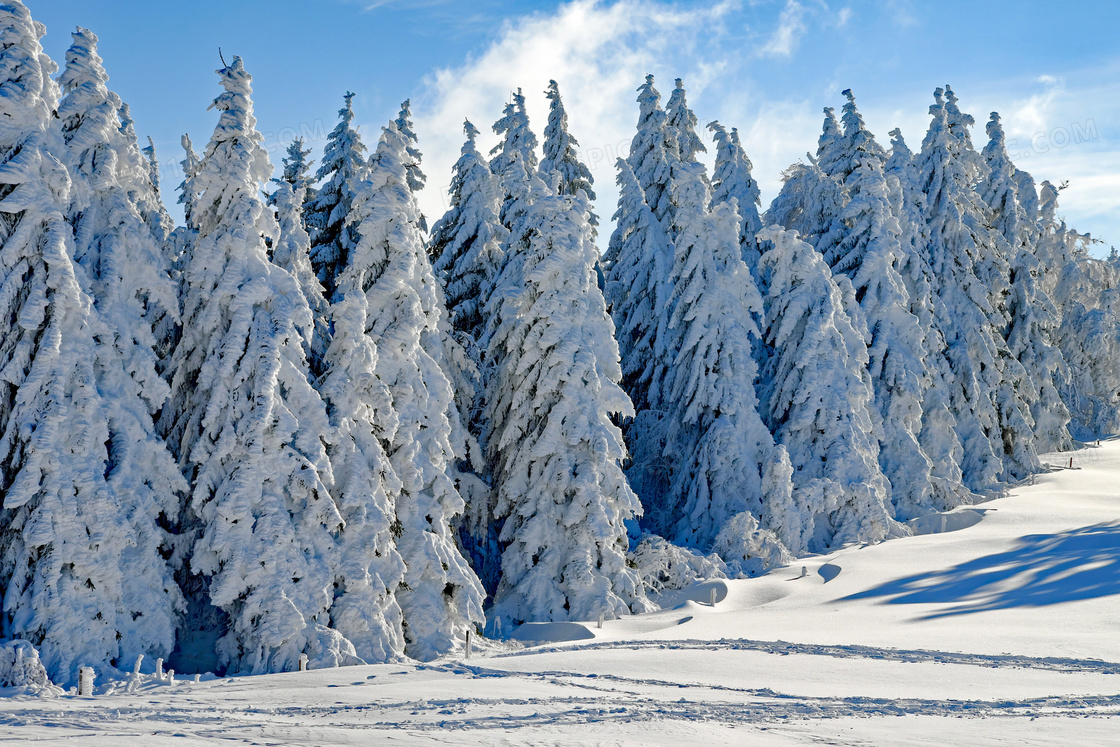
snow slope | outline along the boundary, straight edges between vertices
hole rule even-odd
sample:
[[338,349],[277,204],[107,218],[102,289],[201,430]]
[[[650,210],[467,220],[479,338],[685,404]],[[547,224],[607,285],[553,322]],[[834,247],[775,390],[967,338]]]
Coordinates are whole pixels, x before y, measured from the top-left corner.
[[[122,686],[100,685],[95,696],[44,698],[16,695],[0,700],[0,741],[43,740],[114,746],[142,736],[149,745],[231,741],[261,744],[460,743],[866,745],[1120,744],[1120,439],[1074,453],[1074,469],[1056,469],[1013,491],[1008,497],[945,515],[923,520],[918,528],[932,533],[806,558],[755,580],[699,583],[657,612],[603,624],[555,623],[521,627],[516,636],[534,645],[512,643],[426,665],[384,665],[168,684],[150,679],[131,695]],[[1068,467],[1069,454],[1049,456],[1052,463]]]

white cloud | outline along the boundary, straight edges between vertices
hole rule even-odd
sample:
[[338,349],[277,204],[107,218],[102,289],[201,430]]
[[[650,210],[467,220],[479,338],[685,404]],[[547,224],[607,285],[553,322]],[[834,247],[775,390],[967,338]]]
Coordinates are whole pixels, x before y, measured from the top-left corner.
[[788,0],[780,16],[778,28],[767,42],[759,50],[760,56],[783,57],[790,57],[807,29],[804,19],[806,10],[797,0]]

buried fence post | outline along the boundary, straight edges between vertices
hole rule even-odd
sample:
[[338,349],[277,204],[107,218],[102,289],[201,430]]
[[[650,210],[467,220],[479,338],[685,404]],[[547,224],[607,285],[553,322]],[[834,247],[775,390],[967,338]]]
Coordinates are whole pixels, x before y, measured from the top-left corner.
[[469,659],[471,655],[472,643],[472,631],[468,630],[467,629],[465,639],[465,658]]
[[167,682],[169,686],[174,686],[174,676],[175,672],[172,668],[167,671]]
[[1069,468],[1072,469],[1073,467],[1073,458],[1071,455],[1069,462]]
[[163,666],[164,660],[163,658],[157,658],[156,665],[156,676],[158,680],[162,682],[165,677]]
[[600,612],[597,622],[597,628],[602,630],[605,618],[604,613]]
[[90,667],[81,667],[79,671],[79,682],[78,695],[92,696],[94,684],[94,670]]
[[715,587],[710,588],[709,602],[710,600],[710,606],[715,607],[716,603],[717,592]]
[[298,671],[303,672],[308,671],[308,655],[305,653],[301,653],[299,657],[298,667]]

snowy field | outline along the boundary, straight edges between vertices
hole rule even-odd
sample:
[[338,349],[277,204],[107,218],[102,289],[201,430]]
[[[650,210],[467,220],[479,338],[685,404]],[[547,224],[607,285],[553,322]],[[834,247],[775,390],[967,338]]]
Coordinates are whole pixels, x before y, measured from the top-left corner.
[[[412,744],[435,743],[875,745],[1120,745],[1120,440],[1075,453],[1073,470],[1057,469],[995,501],[925,521],[921,529],[935,532],[808,558],[759,579],[701,584],[656,613],[603,624],[549,624],[519,631],[522,638],[548,639],[421,665],[384,665],[193,682],[146,683],[137,694],[111,693],[112,684],[101,684],[95,697],[0,697],[0,741],[72,742],[87,745],[223,743],[270,744]],[[1068,455],[1050,455],[1051,464],[1068,467]]]

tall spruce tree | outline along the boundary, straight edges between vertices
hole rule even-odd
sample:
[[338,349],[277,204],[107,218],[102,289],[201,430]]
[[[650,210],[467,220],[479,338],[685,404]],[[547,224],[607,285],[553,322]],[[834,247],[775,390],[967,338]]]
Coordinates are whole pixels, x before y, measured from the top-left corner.
[[170,548],[169,537],[159,524],[177,516],[179,500],[188,487],[161,438],[156,433],[152,414],[162,407],[170,391],[160,375],[153,325],[178,319],[178,302],[163,250],[117,179],[118,151],[124,146],[115,109],[106,86],[107,77],[96,48],[97,36],[79,26],[66,57],[66,67],[60,79],[65,96],[58,107],[65,157],[75,186],[68,214],[75,236],[75,256],[85,270],[96,310],[106,327],[96,335],[97,382],[107,405],[108,453],[107,482],[131,528],[133,541],[121,549],[121,571],[130,581],[124,585],[117,629],[120,636],[122,664],[140,654],[169,655],[174,642],[182,598],[162,551]]
[[760,268],[766,306],[768,358],[763,377],[761,408],[776,439],[788,449],[793,469],[794,494],[801,510],[781,517],[785,523],[771,527],[794,553],[818,551],[852,541],[878,541],[900,530],[891,517],[889,486],[878,465],[879,451],[872,412],[874,395],[868,370],[867,344],[846,309],[851,287],[842,275],[837,283],[821,255],[791,232],[779,228],[765,229],[760,237],[773,245],[762,257]]
[[329,625],[335,539],[343,521],[328,490],[332,477],[323,439],[329,430],[324,404],[309,382],[303,344],[313,328],[310,308],[295,278],[269,261],[264,237],[277,238],[278,227],[258,192],[272,172],[253,113],[250,77],[238,56],[217,72],[224,91],[214,102],[220,118],[199,169],[198,234],[189,265],[183,269],[185,291],[183,334],[172,359],[172,398],[163,411],[165,433],[193,485],[188,528],[196,538],[190,557],[190,571],[205,580],[203,591],[227,621],[218,645],[219,658],[231,671],[256,672],[295,670],[300,653],[307,653],[315,667],[355,662],[354,647]]
[[[923,362],[929,375],[922,400],[921,428],[918,436],[919,444],[931,463],[932,510],[947,510],[973,501],[973,493],[964,486],[961,466],[963,452],[956,430],[956,420],[950,407],[952,372],[947,355],[947,347],[941,327],[947,316],[944,304],[934,290],[935,278],[928,262],[929,230],[924,216],[925,196],[919,185],[920,177],[912,155],[899,129],[891,131],[892,149],[885,170],[893,212],[900,224],[900,246],[902,257],[898,265],[909,298],[909,310],[918,320],[922,335]],[[903,515],[909,512],[903,507]]]
[[[788,480],[771,483],[770,463],[777,458],[773,438],[760,418],[754,389],[757,376],[755,350],[761,343],[761,333],[754,320],[761,315],[762,299],[741,257],[738,238],[738,216],[733,202],[709,209],[711,198],[699,164],[684,164],[674,184],[676,243],[671,279],[675,300],[670,321],[668,347],[677,352],[670,376],[669,401],[673,403],[667,429],[670,436],[662,457],[672,462],[672,485],[664,502],[651,508],[665,515],[654,517],[654,525],[674,541],[707,550],[738,514],[749,513],[760,517],[768,503],[790,503],[791,486]],[[749,553],[742,550],[734,554],[745,559]]]
[[515,199],[515,192],[520,189],[521,174],[515,164],[519,159],[528,171],[534,171],[538,164],[536,152],[538,141],[530,126],[524,96],[519,88],[504,109],[502,117],[493,124],[492,130],[503,139],[491,151],[490,169],[498,179],[502,193],[502,201],[500,215],[503,224],[508,229],[516,218],[508,212]]
[[1006,150],[1006,141],[998,113],[993,112],[986,128],[989,140],[982,152],[988,167],[988,177],[981,186],[981,193],[991,212],[991,224],[1003,239],[1010,266],[1010,293],[1007,299],[1008,324],[1005,335],[1012,360],[1006,365],[1022,369],[1014,372],[1020,382],[1020,397],[1029,406],[1034,444],[1039,452],[1064,450],[1073,446],[1068,431],[1069,413],[1054,384],[1066,376],[1066,365],[1060,350],[1051,343],[1060,320],[1057,308],[1039,281],[1042,271],[1032,245],[1036,231],[1019,199],[1019,182],[1024,184],[1025,197],[1032,199],[1025,181],[1017,178],[1017,172]]
[[393,123],[386,127],[355,197],[350,221],[356,241],[340,279],[349,289],[364,291],[370,311],[366,331],[378,349],[377,373],[387,387],[398,421],[395,433],[385,440],[385,453],[402,486],[395,499],[396,545],[405,565],[404,580],[395,594],[402,610],[407,654],[427,661],[455,649],[471,627],[482,621],[482,587],[456,545],[450,524],[465,506],[447,470],[455,455],[450,441],[455,414],[453,390],[436,357],[438,351],[432,340],[439,336],[436,283],[420,233],[418,208],[408,184],[408,140]]
[[999,261],[991,256],[996,250],[983,219],[983,203],[972,186],[981,172],[968,149],[963,115],[955,115],[956,130],[952,129],[943,89],[938,88],[930,112],[933,118],[918,160],[920,184],[927,197],[925,218],[930,230],[929,256],[938,295],[948,311],[944,326],[949,361],[953,376],[949,402],[957,420],[957,432],[963,448],[962,470],[966,484],[975,491],[996,489],[1004,470],[1003,455],[1016,453],[1016,445],[1006,445],[1002,419],[1012,426],[1023,425],[1008,421],[1014,406],[1007,398],[1000,360],[1003,338],[993,322],[1002,313],[993,306],[993,294],[979,274],[987,274]]
[[494,593],[500,574],[500,553],[493,513],[494,500],[481,443],[484,436],[484,371],[487,328],[484,308],[504,259],[502,245],[508,233],[499,219],[501,189],[475,144],[479,131],[468,121],[464,121],[466,140],[454,168],[450,190],[450,209],[433,227],[428,251],[434,259],[434,271],[444,291],[450,340],[446,371],[453,385],[460,422],[466,427],[465,446],[457,461],[458,487],[466,504],[460,527],[460,540],[488,594]]
[[505,351],[498,374],[491,382],[488,404],[492,433],[488,444],[499,492],[498,515],[504,517],[502,576],[495,599],[495,616],[512,623],[533,620],[591,620],[598,615],[617,616],[648,608],[636,573],[627,566],[625,521],[640,513],[639,503],[627,484],[620,464],[626,453],[621,434],[610,417],[632,414],[631,403],[618,385],[621,375],[613,330],[594,272],[596,254],[586,217],[586,196],[582,191],[573,197],[555,195],[539,176],[528,174],[519,158],[514,162],[529,184],[526,209],[519,214],[511,243],[518,256],[508,264],[492,303],[507,307],[490,345]]
[[922,403],[931,378],[924,362],[923,336],[919,321],[911,311],[908,290],[899,270],[904,259],[900,240],[901,228],[892,211],[884,168],[887,155],[864,124],[851,91],[845,91],[848,101],[843,110],[843,151],[838,173],[849,201],[840,216],[846,228],[833,256],[832,270],[850,277],[868,329],[869,368],[875,395],[875,405],[881,420],[879,462],[891,485],[892,502],[899,515],[910,518],[933,509],[932,462],[920,446]]
[[[394,122],[398,129],[408,142],[407,152],[408,162],[406,166],[408,177],[408,186],[414,194],[422,190],[426,184],[427,177],[421,169],[422,155],[418,146],[418,138],[413,128],[410,100],[406,99],[402,104],[397,118]],[[426,217],[422,213],[418,225],[425,234],[429,231]]]
[[[138,516],[131,522],[124,503],[126,487],[111,459],[132,455],[130,442],[111,442],[109,419],[146,411],[143,401],[126,399],[131,394],[103,390],[112,332],[93,305],[84,270],[73,261],[73,232],[64,215],[73,190],[65,165],[53,154],[66,151],[54,127],[59,91],[50,75],[57,69],[38,43],[45,31],[18,0],[0,4],[0,89],[0,271],[3,305],[0,359],[5,384],[0,402],[0,478],[4,502],[0,516],[0,586],[4,592],[0,636],[25,639],[37,646],[52,680],[65,684],[76,682],[79,666],[112,667],[126,654],[150,645],[152,653],[165,650],[168,615],[174,613],[174,589],[150,585],[154,577],[167,579],[158,566],[143,569],[138,563],[162,563],[161,557],[139,558],[153,547],[152,538],[135,535],[141,523],[152,518],[142,495],[137,501]],[[140,603],[152,603],[152,616],[140,624],[123,619]],[[121,634],[135,636],[121,650]],[[154,491],[176,485],[152,485]]]

